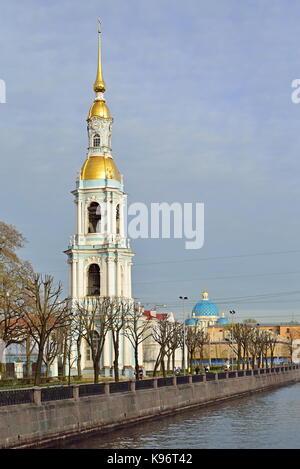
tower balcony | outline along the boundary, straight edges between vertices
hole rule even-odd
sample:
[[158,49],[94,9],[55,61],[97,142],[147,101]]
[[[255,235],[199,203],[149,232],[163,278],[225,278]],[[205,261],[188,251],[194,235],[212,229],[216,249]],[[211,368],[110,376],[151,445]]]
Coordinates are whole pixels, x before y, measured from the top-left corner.
[[130,242],[129,238],[123,237],[121,235],[117,234],[93,233],[89,233],[91,234],[83,235],[75,234],[70,237],[68,248],[71,249],[76,247],[77,248],[81,246],[87,246],[92,248],[95,247],[99,248],[99,246],[103,247],[107,247],[112,244],[119,248],[123,248],[130,249]]

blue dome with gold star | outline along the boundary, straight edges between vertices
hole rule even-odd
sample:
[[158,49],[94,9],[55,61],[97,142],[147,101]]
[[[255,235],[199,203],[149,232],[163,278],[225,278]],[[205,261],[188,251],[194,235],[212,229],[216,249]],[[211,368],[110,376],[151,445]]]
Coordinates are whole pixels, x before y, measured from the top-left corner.
[[219,312],[217,307],[213,302],[209,301],[209,299],[207,291],[203,291],[202,296],[202,300],[197,303],[194,307],[192,312],[192,316],[194,317],[207,316],[219,316]]

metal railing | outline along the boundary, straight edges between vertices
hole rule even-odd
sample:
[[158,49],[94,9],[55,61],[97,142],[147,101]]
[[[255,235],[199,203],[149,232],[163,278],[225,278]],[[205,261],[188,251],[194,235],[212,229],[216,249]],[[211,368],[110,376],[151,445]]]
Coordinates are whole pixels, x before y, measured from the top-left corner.
[[173,384],[173,377],[168,377],[164,378],[158,378],[157,383],[158,387],[168,386],[172,386]]
[[43,402],[47,401],[58,400],[69,399],[73,397],[72,387],[70,386],[49,386],[51,387],[43,388],[41,390],[41,401]]
[[114,382],[109,384],[110,388],[110,393],[123,392],[129,392],[130,390],[130,381],[125,381],[123,382]]
[[189,376],[179,376],[175,379],[177,379],[177,385],[180,384],[185,384],[189,383]]
[[136,390],[142,389],[146,389],[153,388],[153,380],[151,379],[144,379],[136,381],[135,382],[135,386]]
[[290,365],[270,368],[266,369],[242,370],[216,373],[210,372],[205,373],[204,375],[200,374],[159,378],[145,379],[133,381],[110,382],[95,384],[85,384],[65,386],[51,386],[43,388],[39,387],[23,389],[5,390],[0,391],[0,406],[7,406],[34,403],[38,405],[50,401],[69,399],[79,400],[78,399],[94,395],[104,395],[112,393],[133,392],[140,390],[161,387],[203,382],[203,381],[222,380],[229,378],[233,379],[239,377],[263,374],[280,373],[300,369],[300,365]]
[[0,406],[5,406],[23,404],[29,403],[33,402],[33,396],[32,389],[19,389],[17,390],[9,390],[1,391],[0,394]]
[[192,380],[193,384],[195,382],[203,382],[203,375],[197,374],[192,376]]
[[100,383],[98,384],[85,384],[78,386],[79,390],[79,397],[81,397],[93,395],[104,394],[105,392],[105,390],[104,383]]
[[206,380],[209,381],[215,380],[215,377],[216,373],[212,372],[206,372]]

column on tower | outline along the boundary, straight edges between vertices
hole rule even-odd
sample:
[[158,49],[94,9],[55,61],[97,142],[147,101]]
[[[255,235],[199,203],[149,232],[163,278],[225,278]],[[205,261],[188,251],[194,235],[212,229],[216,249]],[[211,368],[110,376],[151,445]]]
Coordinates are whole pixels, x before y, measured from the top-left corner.
[[78,297],[77,284],[77,267],[78,261],[73,258],[72,263],[72,297],[74,298]]
[[133,374],[133,369],[131,357],[132,355],[132,346],[128,338],[124,336],[123,345],[123,365],[124,375],[127,376],[132,376]]
[[107,291],[107,295],[111,297],[116,296],[116,290],[115,285],[116,287],[115,274],[116,266],[115,259],[111,258],[107,258],[106,263],[107,261],[107,287],[108,285]]
[[125,236],[124,227],[124,219],[125,201],[125,195],[120,202],[120,236],[123,237]]
[[105,339],[103,350],[103,363],[104,375],[106,376],[110,376],[110,370],[112,361],[111,360],[111,349],[110,351],[111,335],[109,331],[108,332]]

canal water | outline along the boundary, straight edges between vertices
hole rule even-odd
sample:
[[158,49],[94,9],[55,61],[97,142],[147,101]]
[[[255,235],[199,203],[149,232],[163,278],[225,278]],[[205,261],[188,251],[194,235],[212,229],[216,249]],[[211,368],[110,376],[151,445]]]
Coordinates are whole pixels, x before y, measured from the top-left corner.
[[125,429],[94,436],[68,444],[62,447],[68,449],[74,448],[105,449],[208,449],[251,449],[300,448],[300,383],[275,390],[256,394],[221,404],[183,412],[170,417],[165,417],[161,419],[129,427]]

